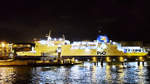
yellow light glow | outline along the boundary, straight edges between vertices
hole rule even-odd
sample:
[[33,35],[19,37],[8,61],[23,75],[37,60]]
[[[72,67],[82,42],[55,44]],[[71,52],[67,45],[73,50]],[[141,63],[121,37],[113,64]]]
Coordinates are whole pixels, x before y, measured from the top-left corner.
[[73,58],[70,60],[74,63],[75,62],[75,58]]
[[123,57],[119,57],[119,60],[120,62],[124,62],[124,58]]
[[106,62],[111,62],[111,61],[110,57],[106,57]]
[[3,42],[1,44],[2,47],[5,47],[6,44]]
[[92,57],[92,61],[95,62],[97,61],[96,57]]
[[123,68],[123,65],[121,64],[120,63],[118,67],[120,68]]
[[144,58],[143,57],[139,57],[139,61],[144,61]]

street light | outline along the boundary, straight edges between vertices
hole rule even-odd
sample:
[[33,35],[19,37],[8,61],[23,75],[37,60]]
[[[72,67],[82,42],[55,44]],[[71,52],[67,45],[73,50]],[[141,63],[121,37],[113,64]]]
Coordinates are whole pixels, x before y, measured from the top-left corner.
[[3,48],[4,48],[6,44],[3,42],[1,42],[2,49]]
[[6,56],[7,52],[7,46],[6,42],[1,42],[1,45],[0,43],[2,51],[0,52],[2,52],[2,56]]

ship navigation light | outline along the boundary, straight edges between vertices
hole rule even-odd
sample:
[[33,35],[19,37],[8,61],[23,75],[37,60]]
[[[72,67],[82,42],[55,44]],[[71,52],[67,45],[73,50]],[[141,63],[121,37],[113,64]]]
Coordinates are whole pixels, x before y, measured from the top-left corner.
[[60,38],[59,37],[59,41],[62,41],[64,39]]

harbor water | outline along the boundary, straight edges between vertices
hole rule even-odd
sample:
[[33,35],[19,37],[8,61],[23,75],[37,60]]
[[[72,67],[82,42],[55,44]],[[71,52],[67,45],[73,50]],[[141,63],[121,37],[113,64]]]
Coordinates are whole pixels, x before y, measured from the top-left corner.
[[17,66],[11,67],[13,66],[5,67],[0,67],[0,84],[113,84],[111,83],[116,84],[130,83],[139,84],[149,84],[150,82],[150,62],[148,61],[143,62],[139,63],[137,61],[129,62],[123,63],[125,64],[118,63],[108,64],[110,63],[103,62],[103,64],[102,65],[100,61],[94,62],[88,61],[84,61],[84,63],[82,64],[70,66],[48,66],[40,67],[22,66]]

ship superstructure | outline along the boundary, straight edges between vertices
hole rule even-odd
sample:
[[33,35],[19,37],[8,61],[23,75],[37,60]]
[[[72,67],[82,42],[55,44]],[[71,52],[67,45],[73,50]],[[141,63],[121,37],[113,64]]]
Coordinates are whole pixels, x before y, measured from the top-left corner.
[[26,56],[24,55],[29,56],[45,56],[52,55],[56,56],[57,54],[57,48],[64,45],[70,45],[70,41],[69,40],[65,40],[64,35],[63,38],[51,38],[51,30],[47,36],[46,35],[47,39],[46,40],[42,40],[34,41],[35,45],[35,47],[32,47],[32,51],[26,52],[17,52],[17,55],[22,56]]
[[112,41],[108,39],[109,38],[105,35],[99,35],[97,39],[98,40],[92,41],[75,41],[71,43],[70,42],[69,40],[65,40],[64,34],[62,38],[51,38],[51,30],[47,36],[46,35],[47,39],[45,40],[41,40],[33,42],[35,43],[35,47],[32,48],[32,51],[17,52],[17,55],[20,56],[57,56],[59,51],[60,53],[61,51],[61,56],[123,56],[127,55],[128,56],[132,55],[139,56],[137,55],[143,56],[148,54],[143,48],[139,47],[136,49],[137,47],[134,48],[134,50],[129,51],[131,47],[122,47],[121,44]]

